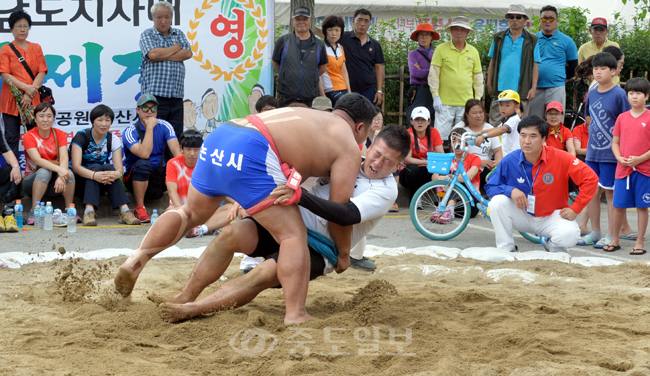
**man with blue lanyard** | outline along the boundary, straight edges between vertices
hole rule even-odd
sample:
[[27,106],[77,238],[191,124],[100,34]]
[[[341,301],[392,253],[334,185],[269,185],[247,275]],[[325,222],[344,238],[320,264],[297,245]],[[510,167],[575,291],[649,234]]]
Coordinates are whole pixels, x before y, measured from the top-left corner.
[[[547,251],[556,252],[567,252],[569,247],[575,246],[580,237],[580,231],[575,219],[595,194],[599,178],[586,164],[565,151],[543,145],[549,133],[549,125],[543,120],[535,115],[522,119],[518,126],[521,150],[517,150],[505,156],[485,185],[486,192],[491,199],[489,206],[489,213],[494,228],[497,248],[513,252],[517,251],[513,236],[512,230],[538,234],[542,237],[542,243]],[[573,204],[569,206],[568,185],[570,177],[579,187],[579,193]]]

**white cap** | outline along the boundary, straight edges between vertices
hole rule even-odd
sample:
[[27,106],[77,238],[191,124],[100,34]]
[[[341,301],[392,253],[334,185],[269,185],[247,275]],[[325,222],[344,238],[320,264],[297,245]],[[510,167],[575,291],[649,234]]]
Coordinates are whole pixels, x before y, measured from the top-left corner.
[[412,111],[411,115],[411,119],[423,118],[426,120],[430,120],[430,114],[429,110],[425,107],[423,106],[419,106],[421,107],[417,107]]

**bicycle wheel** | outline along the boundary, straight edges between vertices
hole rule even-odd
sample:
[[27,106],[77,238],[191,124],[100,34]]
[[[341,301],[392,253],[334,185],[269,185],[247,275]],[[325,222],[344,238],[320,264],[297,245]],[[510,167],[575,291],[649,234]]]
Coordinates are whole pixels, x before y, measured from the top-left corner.
[[468,198],[464,192],[455,186],[452,190],[447,206],[449,208],[451,207],[450,202],[455,200],[454,208],[455,216],[453,220],[447,223],[442,223],[438,210],[439,204],[443,200],[445,193],[449,187],[449,183],[445,181],[433,181],[424,185],[416,192],[411,201],[410,210],[411,219],[414,226],[421,234],[430,239],[437,240],[447,240],[453,238],[462,232],[469,222],[471,211],[471,206]]
[[536,234],[531,234],[524,232],[519,232],[523,237],[533,243],[539,244],[540,243],[539,236]]

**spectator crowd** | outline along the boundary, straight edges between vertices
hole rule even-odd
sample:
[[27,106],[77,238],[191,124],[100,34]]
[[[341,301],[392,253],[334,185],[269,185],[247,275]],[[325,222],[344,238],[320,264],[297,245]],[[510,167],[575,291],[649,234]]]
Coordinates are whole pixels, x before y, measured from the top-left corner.
[[[470,183],[491,199],[497,247],[515,251],[511,229],[541,233],[548,251],[565,250],[576,243],[613,251],[620,249],[619,238],[636,240],[632,254],[643,254],[650,196],[650,115],[645,108],[650,88],[646,79],[630,79],[622,89],[618,83],[625,56],[616,43],[608,40],[608,20],[594,17],[590,26],[591,40],[578,48],[572,39],[558,29],[558,10],[551,4],[540,9],[540,32],[528,31],[529,12],[523,5],[512,4],[504,15],[510,27],[494,34],[488,56],[490,60],[485,76],[477,49],[466,41],[474,31],[468,16],[454,16],[444,30],[450,41],[432,46],[442,36],[428,23],[419,24],[410,37],[418,46],[408,54],[410,85],[407,97],[407,129],[412,147],[391,173],[412,197],[423,184],[444,178],[427,170],[427,153],[457,152],[453,147],[465,131],[477,135],[465,161]],[[195,130],[183,130],[184,62],[193,56],[184,31],[172,27],[172,4],[159,0],[150,9],[153,26],[141,33],[141,94],[135,104],[137,118],[119,138],[109,131],[116,116],[108,105],[97,105],[90,113],[91,127],[77,132],[68,146],[66,133],[52,127],[57,111],[41,89],[48,70],[40,45],[27,41],[32,20],[25,11],[14,11],[8,21],[14,40],[0,49],[0,74],[2,78],[0,151],[8,164],[0,170],[0,198],[9,206],[25,194],[31,197],[31,207],[25,223],[34,224],[36,205],[46,197],[63,196],[67,208],[77,195],[85,205],[79,219],[86,226],[95,226],[101,194],[107,193],[113,209],[119,211],[119,223],[135,225],[152,221],[144,201],[160,198],[169,191],[169,210],[179,210],[188,199],[194,169],[202,151],[203,135]],[[291,13],[292,31],[278,38],[271,59],[278,76],[276,96],[262,95],[254,105],[258,115],[282,107],[306,107],[336,113],[337,103],[349,93],[356,93],[371,102],[376,115],[359,149],[367,156],[384,125],[384,57],[381,44],[367,33],[374,22],[371,12],[362,8],[354,12],[352,30],[346,30],[342,16],[326,16],[320,28],[314,26],[313,9],[298,5]],[[592,82],[585,101],[586,122],[570,130],[564,123],[567,82],[576,75]],[[192,237],[217,232],[228,224],[241,207],[230,199],[202,224],[198,224],[185,235]],[[600,196],[604,192],[608,206],[608,229],[600,230]],[[352,252],[352,266],[369,271],[375,266],[360,253]],[[25,129],[23,141],[26,159],[24,178],[18,163],[21,126]],[[636,208],[639,218],[637,232],[628,225],[625,208]],[[5,214],[0,231],[17,231],[15,217]],[[436,215],[433,220],[443,224],[455,221],[454,210]],[[234,167],[242,164],[221,154],[209,156]],[[484,87],[494,100],[488,108],[483,106]],[[389,211],[400,211],[393,198]],[[55,218],[55,224],[65,225],[65,218]],[[557,191],[554,198],[544,197],[551,191]]]

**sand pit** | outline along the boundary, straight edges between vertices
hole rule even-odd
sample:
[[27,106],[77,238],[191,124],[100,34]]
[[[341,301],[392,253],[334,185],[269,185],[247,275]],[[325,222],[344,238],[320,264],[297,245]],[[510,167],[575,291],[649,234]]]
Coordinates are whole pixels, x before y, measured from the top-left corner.
[[[24,265],[19,269],[0,268],[0,315],[3,329],[0,338],[0,375],[452,375],[650,375],[650,325],[648,318],[650,298],[650,267],[639,261],[619,265],[590,267],[549,260],[489,262],[463,258],[436,258],[414,252],[373,257],[380,269],[373,274],[353,270],[319,279],[311,283],[307,307],[318,319],[291,329],[283,326],[284,307],[281,290],[267,290],[249,305],[173,325],[161,321],[157,306],[147,299],[148,294],[170,295],[180,290],[196,260],[185,258],[152,259],[140,278],[131,298],[124,300],[113,292],[112,277],[124,256],[98,261],[70,259]],[[228,279],[241,275],[234,263],[225,274]],[[204,294],[213,292],[222,281],[207,289]]]

